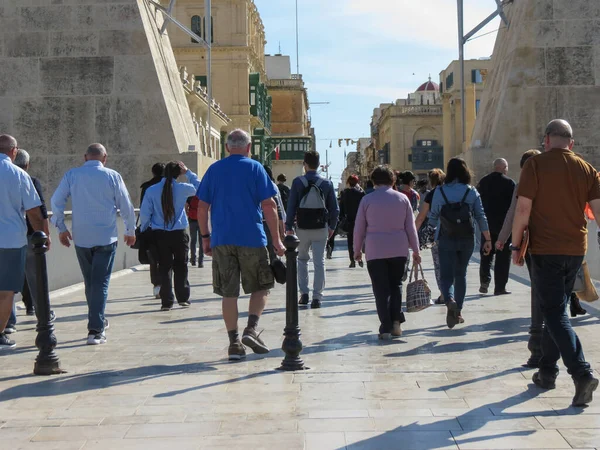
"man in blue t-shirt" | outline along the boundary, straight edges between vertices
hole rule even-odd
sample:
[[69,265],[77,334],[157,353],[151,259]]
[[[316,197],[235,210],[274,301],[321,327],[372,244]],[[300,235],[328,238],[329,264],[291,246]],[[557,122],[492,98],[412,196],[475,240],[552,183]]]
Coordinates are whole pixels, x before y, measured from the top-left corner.
[[[234,130],[228,135],[226,147],[231,156],[213,164],[205,174],[197,194],[199,199],[198,220],[202,236],[204,253],[213,257],[213,285],[215,293],[223,297],[223,315],[230,341],[228,353],[230,360],[239,360],[245,357],[244,344],[259,354],[269,353],[269,349],[260,338],[256,328],[267,301],[269,291],[274,285],[274,277],[268,260],[267,240],[263,224],[263,214],[270,231],[275,252],[282,257],[285,251],[279,232],[277,207],[273,197],[277,194],[277,190],[261,164],[250,158],[251,137],[242,130]],[[238,331],[238,312],[237,301],[240,294],[240,277],[245,293],[250,295],[248,326],[244,330],[240,343]],[[208,224],[209,209],[211,213],[211,236]]]

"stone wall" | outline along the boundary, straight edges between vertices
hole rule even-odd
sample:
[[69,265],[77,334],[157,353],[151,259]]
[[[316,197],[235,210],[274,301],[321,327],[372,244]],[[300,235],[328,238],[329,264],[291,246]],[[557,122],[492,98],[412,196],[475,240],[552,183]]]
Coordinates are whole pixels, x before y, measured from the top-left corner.
[[20,147],[28,150],[32,156],[32,174],[39,177],[45,186],[46,196],[51,196],[65,171],[82,163],[86,147],[93,142],[103,142],[109,153],[108,166],[121,171],[136,205],[141,182],[151,177],[150,168],[155,162],[182,159],[194,170],[203,170],[212,160],[188,151],[189,145],[199,145],[168,36],[159,34],[162,18],[146,0],[55,0],[40,1],[4,0],[0,11],[2,22],[18,32],[5,32],[0,54],[0,131],[16,136]]
[[493,55],[493,65],[486,85],[487,91],[484,96],[467,159],[472,157],[477,175],[482,177],[489,169],[493,158],[504,157],[508,159],[513,177],[518,177],[518,164],[521,154],[529,148],[540,148],[546,123],[555,118],[564,118],[573,124],[576,142],[575,150],[596,166],[600,167],[600,51],[600,2],[587,0],[519,0],[505,7],[511,26],[499,32]]

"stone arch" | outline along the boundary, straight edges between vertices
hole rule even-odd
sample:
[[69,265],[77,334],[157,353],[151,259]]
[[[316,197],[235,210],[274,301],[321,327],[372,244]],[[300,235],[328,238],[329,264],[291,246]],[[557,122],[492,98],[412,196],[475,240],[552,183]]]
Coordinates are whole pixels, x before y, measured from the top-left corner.
[[440,134],[435,128],[428,126],[423,126],[416,131],[413,136],[413,146],[417,146],[417,142],[426,140],[429,141],[437,141],[439,146],[440,138]]

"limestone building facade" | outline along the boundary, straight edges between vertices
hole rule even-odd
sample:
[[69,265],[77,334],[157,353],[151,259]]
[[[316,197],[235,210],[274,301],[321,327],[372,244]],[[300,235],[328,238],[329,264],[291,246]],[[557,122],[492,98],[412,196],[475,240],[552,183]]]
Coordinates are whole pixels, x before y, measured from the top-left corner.
[[[20,147],[27,149],[32,156],[32,175],[39,177],[45,186],[46,196],[51,196],[66,170],[83,163],[83,154],[90,143],[101,142],[108,148],[108,165],[121,172],[133,199],[137,205],[140,184],[151,176],[150,168],[155,162],[182,159],[192,170],[202,173],[214,160],[214,155],[203,154],[198,131],[195,127],[168,35],[161,35],[162,16],[145,0],[71,0],[67,2],[29,2],[5,1],[1,16],[5,22],[13,24],[14,31],[5,35],[0,58],[0,131],[16,136]],[[228,120],[215,109],[215,114],[223,123]],[[194,100],[200,106],[202,97]]]
[[[268,147],[270,156],[269,160],[276,178],[280,174],[285,174],[289,182],[296,177],[302,175],[304,153],[312,148],[314,141],[314,131],[311,126],[309,111],[308,93],[301,74],[291,74],[290,56],[284,55],[266,55],[267,85],[269,94],[272,98],[272,109],[271,136]],[[274,156],[275,148],[279,148],[279,160]]]
[[600,167],[600,41],[600,2],[585,0],[531,0],[514,2],[504,7],[511,26],[499,32],[494,50],[492,63],[480,112],[466,157],[473,162],[478,176],[488,172],[491,160],[500,157],[507,157],[513,177],[518,177],[518,162],[523,152],[531,148],[540,148],[546,124],[554,118],[564,118],[573,124],[576,142],[575,150],[596,167]]
[[[268,95],[266,85],[265,44],[265,30],[259,13],[253,0],[212,0],[212,36],[207,37],[207,18],[204,10],[205,4],[204,0],[177,0],[173,13],[176,19],[207,40],[212,41],[212,78],[213,96],[219,103],[222,109],[231,120],[228,129],[241,128],[255,136],[270,136],[270,123],[271,99]],[[184,68],[206,87],[207,65],[207,53],[204,47],[174,25],[170,25],[169,30],[177,64]]]
[[462,154],[471,140],[477,115],[481,109],[481,102],[485,87],[486,78],[491,65],[491,58],[465,60],[465,74],[466,136],[465,144],[462,140],[462,90],[460,80],[460,64],[458,60],[452,61],[447,68],[440,73],[440,92],[442,97],[443,111],[444,168],[451,158]]
[[378,150],[379,164],[389,164],[394,170],[412,170],[415,174],[423,176],[436,167],[441,167],[443,163],[443,142],[442,107],[439,86],[430,80],[424,83],[413,93],[409,94],[408,98],[398,100],[393,104],[384,104],[374,111],[378,117],[374,116],[372,122],[373,140]]

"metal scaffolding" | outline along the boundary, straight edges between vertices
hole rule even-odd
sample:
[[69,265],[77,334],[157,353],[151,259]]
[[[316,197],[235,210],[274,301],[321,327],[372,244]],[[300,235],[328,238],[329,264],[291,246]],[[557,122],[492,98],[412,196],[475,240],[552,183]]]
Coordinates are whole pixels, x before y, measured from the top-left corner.
[[514,1],[512,0],[495,0],[497,9],[478,25],[465,35],[464,32],[464,0],[457,0],[458,18],[459,51],[460,73],[461,99],[462,142],[465,143],[466,139],[466,126],[465,79],[464,47],[467,42],[474,37],[477,33],[498,16],[500,16],[507,28],[510,26],[508,19],[504,13],[504,6]]
[[212,105],[213,101],[212,84],[212,75],[211,71],[212,65],[212,0],[205,0],[205,17],[207,18],[204,33],[207,37],[208,41],[191,30],[180,22],[172,15],[173,9],[177,0],[170,0],[169,4],[166,8],[154,0],[148,0],[154,7],[164,15],[164,22],[159,33],[164,34],[169,23],[173,23],[175,25],[192,38],[196,42],[203,46],[207,51],[207,81],[208,111],[207,122],[209,137],[208,142],[209,154],[213,154],[212,143]]

